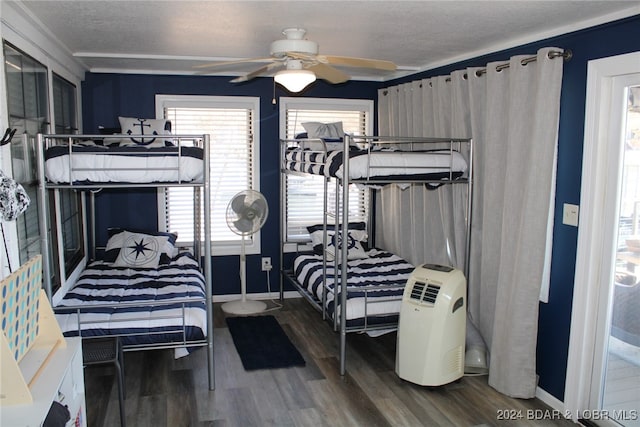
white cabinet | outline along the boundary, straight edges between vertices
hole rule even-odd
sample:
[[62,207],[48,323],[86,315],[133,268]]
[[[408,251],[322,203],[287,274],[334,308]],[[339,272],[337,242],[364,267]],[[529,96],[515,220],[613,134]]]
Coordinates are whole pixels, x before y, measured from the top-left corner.
[[[47,361],[41,367],[29,386],[32,399],[32,403],[6,405],[0,406],[0,426],[5,427],[38,427],[42,425],[53,401],[58,401],[69,408],[71,416],[68,426],[81,426],[86,427],[86,413],[81,338],[65,338],[66,346],[59,346],[49,356]],[[19,364],[22,371],[29,371],[33,366],[27,366],[31,361],[23,359]]]
[[42,425],[53,402],[57,401],[68,407],[71,417],[68,426],[86,426],[86,414],[82,348],[81,338],[65,338],[60,329],[45,293],[40,287],[42,274],[38,255],[0,282],[0,302],[2,322],[0,337],[0,426],[5,427],[37,427]]

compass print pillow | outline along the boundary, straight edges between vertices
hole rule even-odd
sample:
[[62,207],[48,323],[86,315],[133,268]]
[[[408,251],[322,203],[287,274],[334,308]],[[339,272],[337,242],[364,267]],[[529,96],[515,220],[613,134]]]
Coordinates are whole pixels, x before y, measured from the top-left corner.
[[156,268],[158,267],[162,249],[165,245],[167,237],[163,236],[152,236],[145,234],[132,233],[125,230],[124,234],[122,247],[113,266],[125,267],[144,268]]
[[[363,259],[368,257],[361,243],[357,240],[354,237],[350,231],[347,232],[347,256],[348,260]],[[339,258],[342,247],[342,237],[341,233],[333,234],[333,231],[328,232],[330,237],[330,241],[327,246],[328,260],[333,260],[337,253]]]

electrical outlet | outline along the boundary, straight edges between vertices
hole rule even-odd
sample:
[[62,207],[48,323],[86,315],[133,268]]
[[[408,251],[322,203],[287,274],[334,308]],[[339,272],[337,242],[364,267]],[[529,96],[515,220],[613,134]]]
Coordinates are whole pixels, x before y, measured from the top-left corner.
[[264,257],[263,256],[261,265],[262,267],[262,271],[269,271],[272,269],[271,258],[269,257]]

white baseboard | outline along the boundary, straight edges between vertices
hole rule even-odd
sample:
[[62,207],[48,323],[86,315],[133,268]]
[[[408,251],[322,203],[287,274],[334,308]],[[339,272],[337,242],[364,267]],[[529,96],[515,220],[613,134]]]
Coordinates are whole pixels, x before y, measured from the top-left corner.
[[555,410],[562,411],[564,410],[564,403],[543,389],[537,386],[536,391],[536,398],[537,398]]
[[578,420],[566,418],[566,412],[564,402],[559,400],[554,396],[537,386],[536,391],[536,397],[551,408],[552,410],[557,412],[557,414],[562,414],[562,416],[577,424],[581,424]]
[[[279,292],[274,292],[268,293],[252,293],[247,295],[247,299],[252,300],[275,300],[279,299]],[[241,294],[229,294],[225,295],[215,295],[211,298],[213,303],[224,302],[237,300],[241,298]],[[296,291],[284,291],[284,299],[297,298],[301,298],[301,295]]]

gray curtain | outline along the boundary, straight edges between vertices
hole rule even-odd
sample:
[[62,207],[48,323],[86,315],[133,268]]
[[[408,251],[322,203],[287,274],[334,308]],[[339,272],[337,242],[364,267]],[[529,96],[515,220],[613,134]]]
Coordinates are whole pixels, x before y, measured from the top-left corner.
[[[507,67],[502,63],[489,63],[485,69],[472,68],[457,71],[448,76],[440,76],[384,89],[379,92],[379,134],[395,136],[473,137],[474,142],[474,183],[468,307],[471,326],[477,328],[488,347],[490,358],[489,384],[506,395],[522,398],[534,397],[536,388],[535,357],[539,299],[545,300],[549,279],[560,93],[563,60],[547,56],[556,47],[538,50],[535,61],[522,61],[531,56],[517,56],[510,59]],[[386,186],[380,193],[377,222],[377,243],[417,264],[427,261],[462,266],[466,257],[464,244],[466,192],[464,186],[450,185],[431,192],[418,185],[404,190],[396,186]]]

